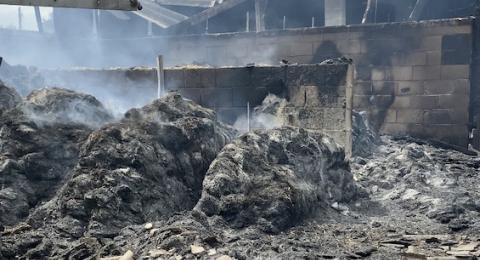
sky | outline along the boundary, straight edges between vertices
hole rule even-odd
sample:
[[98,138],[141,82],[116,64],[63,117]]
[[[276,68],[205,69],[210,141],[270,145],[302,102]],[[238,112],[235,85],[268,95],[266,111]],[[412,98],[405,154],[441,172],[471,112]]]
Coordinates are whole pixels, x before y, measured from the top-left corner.
[[[21,6],[5,5],[0,5],[0,28],[7,28],[18,29],[19,22],[18,17],[18,9],[21,8],[22,16],[23,17],[22,22],[22,30],[37,31],[37,26],[33,7],[24,6],[20,7]],[[50,18],[52,12],[52,8],[48,7],[41,7],[40,9],[42,20],[46,20]]]

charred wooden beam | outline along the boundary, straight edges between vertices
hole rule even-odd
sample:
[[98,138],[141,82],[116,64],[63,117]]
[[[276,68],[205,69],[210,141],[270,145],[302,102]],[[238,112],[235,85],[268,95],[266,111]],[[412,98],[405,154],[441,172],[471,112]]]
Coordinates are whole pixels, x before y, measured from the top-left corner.
[[247,0],[232,0],[224,2],[222,4],[212,7],[192,16],[188,19],[183,22],[191,25],[195,25],[200,23],[215,16],[236,6],[246,1]]
[[40,11],[39,6],[34,6],[34,9],[36,21],[38,29],[38,30],[41,34],[44,30],[43,29],[43,25],[41,17],[41,15]]

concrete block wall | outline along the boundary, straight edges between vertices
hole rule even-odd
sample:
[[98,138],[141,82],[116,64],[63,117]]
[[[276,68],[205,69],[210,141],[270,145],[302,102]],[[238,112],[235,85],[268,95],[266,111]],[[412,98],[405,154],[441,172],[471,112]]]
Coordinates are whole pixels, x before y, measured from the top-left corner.
[[[195,50],[199,54],[195,56],[197,62],[219,65],[243,65],[249,62],[266,62],[275,63],[282,59],[286,59],[293,63],[318,63],[330,58],[345,56],[353,59],[356,66],[354,94],[354,109],[368,111],[371,121],[383,134],[398,135],[410,135],[423,138],[438,140],[464,147],[468,145],[470,114],[470,97],[473,44],[473,19],[456,19],[410,23],[401,23],[373,25],[358,25],[270,32],[255,34],[234,34],[171,38],[181,45],[193,41],[200,43]],[[167,61],[169,55],[181,57],[180,53],[174,52],[167,54]],[[185,48],[177,47],[182,53],[189,52]],[[207,48],[208,52],[203,56],[203,48]],[[238,50],[243,50],[242,55],[236,55]]]
[[[176,91],[199,104],[215,110],[220,120],[233,125],[239,117],[247,115],[247,102],[252,110],[261,103],[269,93],[288,99],[289,104],[284,111],[285,117],[284,124],[303,127],[309,129],[321,130],[332,136],[339,144],[346,145],[349,132],[346,129],[348,120],[346,110],[347,95],[346,90],[348,65],[344,64],[332,65],[317,65],[243,67],[203,68],[173,68],[165,70],[165,90],[170,91]],[[42,72],[48,80],[47,85],[67,86],[80,90],[84,90],[96,96],[100,90],[108,95],[124,100],[142,101],[142,105],[156,98],[157,90],[157,76],[155,68],[134,68],[130,69],[110,69],[96,70],[92,69],[62,70],[46,70]]]
[[[352,58],[356,67],[355,77],[354,102],[356,110],[367,110],[373,123],[383,134],[400,135],[409,135],[438,140],[465,147],[468,142],[468,132],[475,118],[480,118],[480,109],[477,109],[480,98],[479,69],[478,62],[479,28],[471,18],[409,23],[377,24],[298,29],[282,31],[269,31],[258,33],[239,33],[139,39],[132,41],[123,40],[105,41],[102,54],[109,62],[120,63],[126,60],[141,63],[154,61],[155,54],[164,54],[167,65],[187,64],[195,62],[219,66],[244,66],[248,63],[254,62],[258,64],[277,64],[281,59],[286,59],[293,63],[317,63],[327,59],[342,56]],[[229,93],[226,87],[222,95],[240,96],[244,98],[245,94]],[[130,53],[133,47],[138,55],[125,59],[124,54]],[[235,105],[245,101],[240,98],[236,98]],[[88,60],[88,55],[84,55],[81,60]]]

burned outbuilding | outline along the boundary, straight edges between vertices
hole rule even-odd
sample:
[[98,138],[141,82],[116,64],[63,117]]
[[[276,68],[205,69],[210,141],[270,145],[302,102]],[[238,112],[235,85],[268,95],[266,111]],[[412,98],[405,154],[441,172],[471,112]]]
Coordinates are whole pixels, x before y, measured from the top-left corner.
[[[480,135],[478,60],[478,1],[416,0],[283,0],[160,0],[152,1],[108,0],[99,2],[33,1],[24,4],[53,6],[53,22],[41,19],[48,10],[33,7],[38,33],[0,28],[0,51],[6,59],[0,67],[0,259],[100,259],[105,260],[162,259],[392,259],[475,259],[480,257],[480,194],[478,190]],[[93,10],[58,9],[62,7],[85,7]]]

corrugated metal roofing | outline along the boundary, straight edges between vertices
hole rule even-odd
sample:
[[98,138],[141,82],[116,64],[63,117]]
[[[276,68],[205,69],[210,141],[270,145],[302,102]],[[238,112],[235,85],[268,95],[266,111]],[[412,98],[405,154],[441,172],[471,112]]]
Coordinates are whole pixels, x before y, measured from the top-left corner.
[[181,6],[200,7],[209,8],[214,6],[216,2],[216,0],[156,0],[157,3],[164,5],[172,5]]
[[[233,3],[238,2],[238,0],[229,0],[231,1],[223,0],[140,0],[143,10],[134,12],[134,13],[139,16],[163,28],[167,28],[177,24],[190,18],[182,14],[172,10],[164,6],[172,5],[177,6],[196,7],[207,8],[199,14],[192,16],[192,18],[197,18],[198,15],[202,16],[205,11],[212,9],[212,12],[207,12],[207,14],[214,15],[219,6],[224,6],[221,4],[225,4],[227,9],[237,4],[230,4]],[[245,0],[239,1],[241,2]]]
[[140,2],[144,8],[140,11],[133,12],[137,15],[163,28],[167,28],[171,26],[179,23],[185,20],[189,17],[161,6],[158,4],[148,0],[144,0]]

